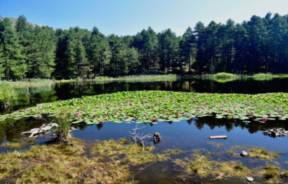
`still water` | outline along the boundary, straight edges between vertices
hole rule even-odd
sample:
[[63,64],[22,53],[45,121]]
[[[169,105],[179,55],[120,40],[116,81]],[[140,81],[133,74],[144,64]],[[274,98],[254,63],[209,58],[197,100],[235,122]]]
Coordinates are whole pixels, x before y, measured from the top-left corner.
[[[264,135],[263,131],[273,128],[281,128],[288,129],[288,122],[284,121],[280,122],[269,122],[265,124],[257,123],[246,123],[233,120],[219,120],[209,117],[205,118],[194,119],[187,121],[185,120],[177,122],[160,122],[156,124],[146,123],[147,124],[131,123],[118,123],[108,122],[96,125],[77,125],[72,132],[72,136],[85,141],[88,145],[96,141],[113,139],[116,140],[123,138],[130,138],[132,129],[138,128],[139,135],[152,135],[156,132],[161,133],[161,141],[159,144],[155,144],[149,139],[146,140],[146,145],[154,145],[156,153],[168,149],[177,148],[182,150],[186,154],[181,156],[189,156],[193,151],[198,149],[207,152],[214,152],[220,154],[218,159],[229,159],[229,154],[226,153],[232,146],[258,147],[277,152],[281,155],[278,160],[281,166],[288,169],[288,147],[287,145],[288,137],[277,137],[277,138]],[[21,133],[36,127],[38,127],[42,124],[41,120],[31,118],[27,118],[11,123],[1,124],[0,131],[0,145],[7,142],[15,142],[23,140]],[[227,135],[229,139],[217,140],[212,140],[208,137],[214,135]],[[45,144],[47,140],[43,138],[37,140],[37,144]],[[9,151],[5,146],[0,147],[0,151],[4,152]],[[256,167],[257,165],[254,160],[250,166]]]
[[191,79],[187,80],[182,79],[172,82],[114,82],[106,83],[84,82],[78,82],[59,84],[38,88],[31,88],[19,89],[15,92],[18,94],[16,99],[13,99],[8,108],[2,109],[0,107],[0,113],[7,113],[21,108],[35,105],[40,103],[56,101],[59,100],[63,100],[85,96],[124,91],[151,90],[177,91],[219,93],[237,93],[254,94],[259,93],[282,92],[288,92],[288,79],[277,79],[266,81],[243,80],[224,83],[220,83],[209,80],[203,80]]

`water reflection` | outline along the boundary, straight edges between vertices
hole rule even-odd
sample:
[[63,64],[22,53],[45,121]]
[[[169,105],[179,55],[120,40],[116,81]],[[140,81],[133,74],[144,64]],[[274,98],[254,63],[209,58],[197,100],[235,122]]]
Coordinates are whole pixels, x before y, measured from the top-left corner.
[[23,107],[32,106],[41,103],[80,97],[84,96],[123,91],[151,90],[175,91],[221,93],[245,93],[249,94],[273,92],[288,92],[288,79],[277,79],[269,81],[255,81],[251,80],[239,81],[235,81],[227,83],[218,83],[214,81],[206,80],[199,80],[193,79],[185,80],[184,79],[171,82],[114,82],[106,83],[84,82],[65,83],[61,84],[51,85],[39,88],[32,88],[16,89],[15,93],[16,93],[10,101],[10,108],[2,108],[2,112],[9,112]]
[[[203,130],[203,134],[206,134],[205,131],[209,130],[212,134],[214,130],[216,131],[220,129],[227,133],[232,133],[236,131],[244,131],[248,134],[262,133],[264,137],[263,131],[273,128],[282,128],[288,130],[288,121],[274,121],[265,123],[265,124],[257,122],[247,123],[235,120],[220,120],[213,117],[206,117],[177,122],[170,122],[148,123],[138,125],[140,126],[145,126],[144,130],[153,130],[161,132],[161,127],[172,127],[168,130],[172,132],[178,132],[175,130],[179,130],[178,134],[186,128],[196,130],[200,132]],[[119,124],[117,123],[108,122],[104,123],[100,123],[96,125],[88,126],[85,124],[79,124],[75,125],[76,130],[74,134],[89,140],[85,137],[95,136],[92,141],[98,138],[97,136],[101,134],[105,134],[106,138],[121,138],[121,136],[125,137],[129,136],[129,132],[135,127],[135,123],[125,123]],[[37,119],[32,117],[30,118],[24,118],[16,121],[12,120],[8,120],[4,123],[0,123],[0,143],[18,141],[22,139],[21,133],[29,130],[33,128],[40,127],[43,123],[47,123],[47,121],[43,121],[43,119]]]

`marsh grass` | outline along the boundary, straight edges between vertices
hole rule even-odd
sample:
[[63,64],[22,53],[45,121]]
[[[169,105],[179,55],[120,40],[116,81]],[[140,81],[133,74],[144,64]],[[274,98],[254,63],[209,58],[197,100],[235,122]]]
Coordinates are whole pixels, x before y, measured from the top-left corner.
[[122,183],[129,180],[129,172],[126,165],[121,165],[116,161],[105,162],[101,161],[97,158],[90,159],[85,156],[85,146],[81,141],[75,140],[71,140],[74,146],[58,144],[46,146],[34,146],[30,151],[24,152],[14,152],[0,155],[0,179],[2,182],[17,183],[80,183]]
[[53,84],[57,81],[46,79],[48,80],[42,79],[30,79],[32,80],[15,81],[0,81],[0,86],[4,84],[5,85],[9,85],[10,87],[17,88],[25,88],[46,87],[46,86],[55,85]]
[[19,107],[31,105],[31,99],[34,95],[38,97],[39,98],[46,99],[55,93],[54,89],[55,81],[50,80],[36,79],[38,80],[34,79],[33,80],[21,81],[0,81],[0,102],[5,104],[5,109],[0,109],[4,112],[8,109],[13,110],[13,107]]
[[210,80],[220,83],[225,83],[234,81],[239,80],[241,79],[241,75],[234,74],[230,73],[221,72],[221,73],[212,74],[208,74],[202,75],[201,74],[200,79],[209,80]]
[[184,169],[187,175],[191,175],[195,174],[203,178],[210,176],[211,177],[218,179],[223,179],[229,177],[243,177],[247,176],[252,173],[252,171],[241,163],[236,161],[216,161],[210,160],[208,156],[198,151],[194,152],[194,153],[192,158],[189,158],[182,160],[179,159],[175,161],[176,165],[177,165],[183,169]]
[[242,80],[243,81],[247,80],[262,81],[269,81],[275,79],[284,79],[288,78],[288,74],[281,74],[263,73],[259,73],[251,75],[246,75],[229,73],[221,72],[220,73],[212,74],[207,74],[196,76],[189,77],[193,79],[194,78],[205,80],[209,80],[214,81],[220,83],[225,83]]
[[260,73],[258,74],[254,74],[251,78],[256,81],[267,81],[275,79],[281,79],[288,78],[288,74],[278,74],[264,73]]
[[[134,172],[133,168],[153,162],[162,161],[169,159],[171,155],[175,154],[175,151],[159,154],[155,154],[152,147],[148,147],[144,150],[136,144],[127,144],[127,141],[123,140],[117,141],[101,141],[94,143],[89,149],[82,141],[75,139],[71,139],[69,145],[63,144],[57,144],[37,146],[33,146],[29,151],[21,152],[16,151],[0,155],[0,182],[17,183],[93,183],[116,183],[135,183],[134,178]],[[91,150],[91,154],[87,155],[88,149]]]
[[275,152],[266,150],[262,148],[256,147],[237,146],[236,146],[235,146],[226,152],[229,152],[227,153],[235,157],[240,157],[240,154],[242,150],[244,150],[248,152],[248,156],[246,157],[253,158],[264,160],[270,160],[270,161],[278,158],[279,156],[279,154]]
[[67,112],[63,111],[62,111],[58,113],[55,119],[56,123],[58,124],[57,137],[57,141],[61,143],[68,143],[68,139],[70,135],[71,123],[69,120],[69,114]]
[[100,77],[93,79],[96,81],[109,81],[116,82],[114,81],[129,82],[152,82],[171,81],[175,81],[180,77],[174,74],[167,74],[165,75],[137,75],[127,76],[112,78],[114,77]]
[[138,75],[122,76],[116,77],[100,76],[93,79],[80,79],[82,78],[70,79],[57,80],[49,79],[30,79],[19,81],[0,81],[0,86],[5,85],[9,85],[10,87],[19,88],[43,87],[51,85],[66,83],[85,82],[105,83],[114,82],[169,82],[173,82],[180,79],[197,79],[212,80],[217,82],[222,83],[230,82],[238,80],[245,80],[249,79],[259,81],[269,80],[283,78],[288,78],[288,74],[281,74],[263,73],[259,73],[251,75],[234,74],[232,73],[221,72],[219,73],[211,74],[193,75],[189,74],[185,75],[167,74],[145,75]]
[[194,151],[193,156],[185,159],[178,159],[174,161],[176,165],[184,170],[185,174],[180,177],[185,178],[189,178],[196,175],[203,179],[208,178],[211,180],[223,180],[229,178],[237,177],[242,178],[244,182],[247,176],[252,176],[261,180],[261,183],[273,184],[276,183],[283,183],[287,182],[287,178],[285,174],[288,171],[283,171],[277,166],[273,165],[269,165],[257,168],[249,168],[238,161],[219,161],[213,160],[211,155],[209,156],[199,151]]
[[278,166],[268,165],[269,166],[265,166],[260,172],[260,173],[265,180],[265,183],[270,184],[280,183],[281,176],[284,177],[281,174],[281,170]]

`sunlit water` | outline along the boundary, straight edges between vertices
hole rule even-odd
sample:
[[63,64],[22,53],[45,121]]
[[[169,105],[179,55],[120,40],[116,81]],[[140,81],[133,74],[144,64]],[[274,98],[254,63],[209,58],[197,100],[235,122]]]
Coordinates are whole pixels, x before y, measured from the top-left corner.
[[13,100],[9,108],[3,109],[0,108],[0,113],[7,113],[22,108],[36,105],[40,103],[57,101],[58,100],[63,100],[85,96],[109,93],[121,91],[153,90],[175,91],[221,93],[237,93],[254,94],[259,93],[282,92],[288,92],[288,79],[276,79],[269,81],[242,80],[225,83],[220,83],[209,80],[200,80],[192,79],[186,80],[183,79],[172,82],[117,82],[103,83],[101,84],[93,82],[80,82],[66,83],[41,87],[42,88],[27,88],[15,91],[19,94],[16,100]]
[[[218,120],[211,118],[201,118],[187,121],[185,120],[177,122],[160,122],[156,124],[120,123],[116,123],[108,122],[96,125],[92,125],[88,126],[84,125],[78,125],[74,131],[72,131],[72,136],[84,140],[88,145],[96,141],[113,139],[117,140],[123,138],[129,139],[131,136],[131,131],[137,127],[139,135],[152,135],[156,132],[161,133],[161,142],[158,144],[154,144],[151,138],[145,141],[146,146],[153,145],[156,147],[155,151],[160,152],[169,149],[176,148],[182,150],[182,157],[190,156],[195,150],[201,150],[205,152],[217,153],[216,159],[230,159],[230,155],[226,152],[234,146],[257,147],[263,148],[280,154],[278,161],[283,168],[288,168],[287,162],[288,154],[288,147],[287,145],[288,137],[278,137],[276,138],[264,135],[263,131],[272,128],[283,128],[288,129],[288,122],[268,122],[267,124],[255,123],[246,124],[246,123],[230,120]],[[42,122],[31,118],[27,118],[11,124],[2,125],[0,133],[0,139],[2,143],[22,140],[21,132],[23,132],[35,127],[39,127]],[[229,139],[217,140],[212,140],[208,137],[214,135],[227,135]],[[39,144],[44,144],[47,139],[41,138],[37,140]],[[10,150],[8,148],[1,147],[0,151],[5,152]],[[256,162],[253,162],[252,166],[257,166]]]

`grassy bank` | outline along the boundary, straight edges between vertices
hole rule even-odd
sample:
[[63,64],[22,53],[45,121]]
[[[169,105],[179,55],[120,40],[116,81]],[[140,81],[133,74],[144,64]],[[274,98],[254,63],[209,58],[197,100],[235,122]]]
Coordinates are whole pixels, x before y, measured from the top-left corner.
[[288,78],[288,74],[279,74],[263,73],[258,73],[260,74],[255,74],[251,77],[253,80],[260,81],[267,81],[275,79],[281,79]]
[[199,79],[208,80],[216,81],[217,82],[221,83],[225,83],[234,81],[239,80],[241,79],[241,75],[234,74],[230,73],[226,73],[222,72],[224,73],[208,74],[206,74],[198,76]]
[[75,79],[59,80],[39,79],[35,79],[19,81],[0,81],[0,92],[2,88],[3,90],[3,86],[8,86],[16,88],[39,87],[43,87],[51,85],[64,83],[83,82],[107,83],[112,82],[163,82],[168,81],[166,82],[171,82],[175,81],[179,79],[195,79],[210,80],[218,82],[223,83],[229,82],[237,80],[248,80],[246,79],[252,80],[259,81],[288,78],[288,74],[280,74],[262,73],[251,75],[242,75],[222,72],[222,73],[211,74],[195,75],[178,75],[174,74],[156,75],[136,75],[116,77],[111,77],[101,76],[94,79]]
[[277,74],[265,73],[261,73],[250,75],[244,75],[228,73],[222,72],[224,73],[209,74],[205,74],[197,76],[194,76],[194,78],[206,80],[209,80],[221,83],[225,83],[240,80],[246,80],[263,81],[267,81],[275,79],[283,79],[288,78],[288,74]]
[[17,119],[29,116],[40,116],[43,114],[57,115],[58,112],[68,112],[70,121],[77,123],[77,122],[96,123],[108,121],[116,121],[114,122],[137,120],[141,122],[148,122],[155,121],[187,119],[194,117],[210,116],[216,114],[219,119],[223,118],[247,120],[252,118],[265,121],[269,119],[288,119],[288,93],[277,93],[253,95],[237,94],[217,94],[173,92],[155,91],[140,91],[138,92],[120,92],[112,94],[107,94],[80,98],[37,105],[37,106],[14,112],[13,113],[0,116],[0,121],[4,121],[7,119]]
[[35,87],[39,87],[51,85],[64,83],[83,82],[100,82],[98,83],[107,82],[153,82],[170,81],[174,81],[176,80],[180,77],[174,74],[168,74],[166,75],[136,75],[117,77],[104,77],[106,76],[97,77],[94,79],[75,79],[59,80],[39,79],[35,79],[19,81],[0,81],[0,87],[5,86],[9,86],[17,88]]

